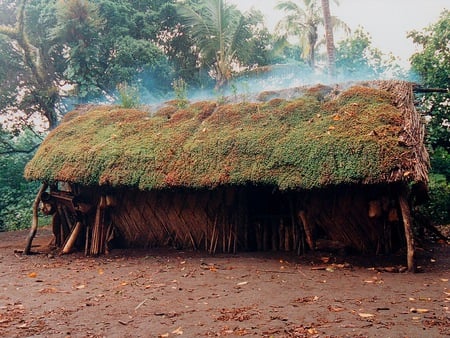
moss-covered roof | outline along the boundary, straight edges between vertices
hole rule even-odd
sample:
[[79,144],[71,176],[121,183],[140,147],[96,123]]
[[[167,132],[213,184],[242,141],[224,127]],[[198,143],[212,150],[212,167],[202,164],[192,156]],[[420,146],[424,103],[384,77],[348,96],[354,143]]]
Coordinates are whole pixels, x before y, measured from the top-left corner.
[[259,97],[263,102],[218,103],[213,101],[192,103],[180,108],[175,101],[153,112],[124,109],[117,107],[93,106],[86,114],[75,111],[66,117],[65,121],[48,135],[25,170],[25,178],[50,182],[64,181],[88,185],[100,185],[136,187],[143,190],[173,187],[209,188],[221,185],[266,184],[285,189],[307,189],[339,184],[392,182],[403,180],[427,181],[427,158],[423,143],[422,127],[418,125],[418,115],[412,104],[412,96],[404,91],[412,91],[410,83],[401,82],[379,82],[356,85],[344,90],[322,86],[305,88],[301,97],[294,99],[278,98],[276,92],[261,93]]

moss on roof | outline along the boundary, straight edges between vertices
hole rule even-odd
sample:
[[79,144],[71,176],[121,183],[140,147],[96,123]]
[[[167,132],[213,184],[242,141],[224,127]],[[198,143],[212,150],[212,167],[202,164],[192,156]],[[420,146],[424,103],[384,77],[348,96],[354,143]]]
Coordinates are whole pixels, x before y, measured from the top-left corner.
[[282,189],[308,189],[339,184],[388,182],[411,179],[425,179],[423,174],[417,174],[417,150],[424,151],[423,144],[409,145],[401,141],[405,130],[405,121],[411,118],[405,115],[404,102],[398,102],[398,95],[373,85],[365,86],[358,85],[349,88],[337,95],[329,88],[325,97],[323,87],[308,88],[300,98],[292,99],[273,98],[266,102],[248,102],[221,104],[211,101],[194,103],[180,109],[175,102],[153,113],[116,107],[94,106],[85,114],[72,113],[69,119],[50,133],[26,167],[25,177],[32,180],[73,182],[85,185],[100,185],[136,187],[143,190],[176,187],[208,188],[220,185],[265,184],[276,186]]

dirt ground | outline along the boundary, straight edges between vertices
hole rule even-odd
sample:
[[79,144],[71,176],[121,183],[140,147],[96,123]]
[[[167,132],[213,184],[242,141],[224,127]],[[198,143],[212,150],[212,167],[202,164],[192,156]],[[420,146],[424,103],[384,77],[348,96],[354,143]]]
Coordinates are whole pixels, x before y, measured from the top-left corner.
[[403,255],[387,257],[338,256],[324,252],[317,252],[304,256],[282,253],[249,253],[233,255],[210,255],[198,252],[179,251],[172,249],[113,251],[110,255],[94,258],[77,253],[61,256],[47,251],[51,236],[48,229],[40,229],[34,242],[33,251],[39,254],[24,256],[14,250],[24,248],[27,231],[0,233],[0,336],[5,337],[299,337],[437,337],[450,335],[450,246],[443,243],[428,246],[417,253],[421,274],[402,273],[405,259]]

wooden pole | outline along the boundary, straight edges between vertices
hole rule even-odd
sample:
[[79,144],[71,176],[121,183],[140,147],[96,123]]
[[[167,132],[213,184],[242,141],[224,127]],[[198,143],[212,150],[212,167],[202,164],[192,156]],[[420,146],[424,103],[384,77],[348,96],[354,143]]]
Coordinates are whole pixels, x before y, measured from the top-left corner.
[[411,226],[411,215],[407,197],[407,192],[405,186],[401,191],[399,195],[399,203],[402,214],[404,228],[406,240],[407,248],[407,263],[409,272],[415,272],[416,269],[415,264],[415,251],[414,238]]
[[30,231],[27,237],[27,240],[25,248],[23,252],[23,254],[27,255],[31,255],[31,250],[32,242],[36,234],[38,225],[38,210],[39,204],[41,200],[41,196],[46,189],[47,189],[48,185],[47,183],[43,183],[33,203],[32,208],[33,211],[32,224]]
[[303,225],[304,231],[305,231],[306,239],[308,245],[313,252],[315,248],[315,246],[314,239],[312,233],[312,231],[310,225],[307,220],[305,211],[303,210],[301,210],[298,214],[299,217]]
[[70,236],[67,241],[62,251],[63,255],[64,254],[70,253],[78,237],[82,227],[82,223],[79,221],[78,221],[72,231]]

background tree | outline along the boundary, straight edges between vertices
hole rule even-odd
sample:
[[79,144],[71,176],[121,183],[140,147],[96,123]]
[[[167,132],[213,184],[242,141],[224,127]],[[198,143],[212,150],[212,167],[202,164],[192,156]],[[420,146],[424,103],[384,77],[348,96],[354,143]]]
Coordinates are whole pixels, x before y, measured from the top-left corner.
[[[299,38],[299,43],[303,52],[302,57],[306,59],[311,68],[315,67],[316,50],[319,40],[319,26],[325,26],[324,14],[331,14],[324,9],[323,10],[318,0],[303,0],[299,1],[290,0],[277,3],[276,9],[284,11],[287,15],[277,25],[276,29],[281,38],[286,40],[292,37]],[[349,32],[348,26],[338,18],[330,15],[326,17],[328,30],[331,28],[331,30],[341,28]],[[328,32],[326,36],[329,40],[334,36]],[[329,9],[329,3],[327,8]]]
[[325,29],[325,35],[327,54],[328,67],[328,71],[330,76],[335,76],[335,52],[334,39],[332,19],[330,9],[329,0],[321,0],[322,10],[323,14],[323,18]]
[[39,141],[39,139],[34,133],[29,130],[17,136],[15,136],[0,126],[0,231],[19,229],[29,225],[31,221],[31,214],[30,210],[39,182],[29,183],[23,177],[23,169],[25,165],[31,158],[33,154],[29,150],[34,148]]
[[441,93],[425,94],[420,97],[420,109],[424,112],[427,122],[427,143],[429,148],[431,160],[430,187],[430,201],[422,210],[435,224],[450,224],[450,110],[450,11],[444,9],[438,21],[421,31],[413,31],[408,33],[408,37],[421,47],[421,51],[414,54],[411,58],[412,71],[419,76],[419,81],[423,86],[435,88],[447,89],[447,93]]
[[147,20],[157,20],[159,12],[166,5],[155,11],[156,2],[148,1],[137,2],[122,0],[117,1],[101,0],[90,2],[79,0],[58,0],[58,23],[54,30],[54,36],[68,48],[66,77],[75,89],[74,93],[79,100],[86,101],[103,96],[114,96],[119,83],[134,83],[148,93],[167,91],[170,87],[172,70],[167,58],[155,43],[159,27],[150,26]]
[[200,1],[188,1],[179,6],[178,12],[182,18],[186,29],[190,35],[195,44],[193,47],[198,50],[200,67],[208,67],[210,75],[215,79],[217,88],[223,87],[232,77],[234,72],[240,67],[246,66],[249,61],[253,50],[251,44],[254,43],[254,47],[260,48],[260,45],[256,47],[258,43],[253,37],[255,32],[258,37],[262,35],[257,33],[258,26],[257,25],[262,16],[250,12],[246,14],[241,13],[235,6],[229,5],[224,0],[204,0]]
[[[82,102],[100,95],[112,98],[116,96],[116,88],[119,83],[133,83],[149,93],[169,91],[172,69],[167,58],[155,42],[165,19],[163,10],[171,5],[172,1],[124,1],[94,0],[90,1],[72,0],[43,0],[23,1],[5,0],[0,2],[0,172],[0,222],[9,228],[16,227],[20,222],[22,226],[29,226],[28,222],[19,215],[28,215],[36,184],[24,182],[22,175],[24,166],[41,140],[32,129],[43,121],[47,123],[39,129],[54,128],[63,114],[69,109],[68,100],[72,97],[74,102]],[[72,88],[71,93],[65,88]]]
[[339,80],[363,80],[391,78],[401,74],[402,70],[394,56],[384,54],[379,50],[373,47],[370,35],[360,27],[353,32],[351,36],[339,42],[336,48],[336,69]]
[[60,47],[52,44],[48,38],[48,25],[44,25],[52,22],[55,18],[51,16],[52,8],[52,3],[41,1],[30,2],[23,0],[18,2],[10,1],[1,2],[2,8],[14,9],[16,15],[10,14],[17,19],[5,18],[0,27],[1,59],[2,65],[0,77],[4,79],[0,85],[1,98],[0,105],[3,113],[7,112],[11,115],[22,116],[21,122],[30,123],[36,118],[36,114],[42,116],[48,123],[50,129],[56,126],[58,119],[57,105],[59,100],[58,84],[61,79],[61,70],[59,61],[62,51]]

